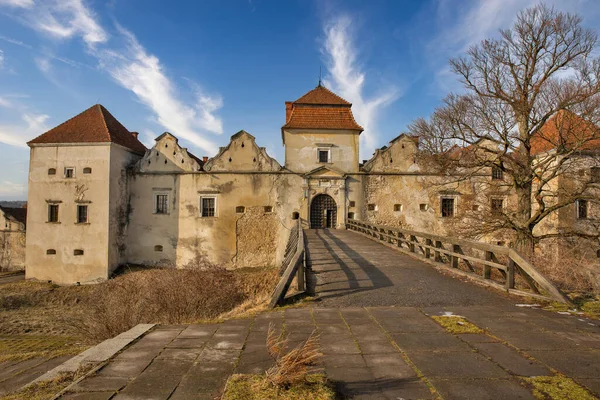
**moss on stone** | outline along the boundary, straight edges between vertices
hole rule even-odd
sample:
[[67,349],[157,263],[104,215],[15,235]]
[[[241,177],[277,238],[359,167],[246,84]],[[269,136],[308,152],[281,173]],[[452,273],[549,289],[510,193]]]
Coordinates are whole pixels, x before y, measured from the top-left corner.
[[571,379],[561,375],[556,376],[545,376],[526,378],[522,378],[526,383],[532,387],[534,396],[538,399],[543,400],[598,400],[595,396],[590,393]]
[[466,320],[465,318],[457,316],[432,316],[433,319],[442,326],[449,332],[453,334],[461,334],[484,333],[483,329],[482,329],[471,323]]
[[324,375],[316,374],[307,376],[307,381],[292,386],[288,388],[280,388],[273,385],[265,379],[265,375],[255,375],[237,374],[231,376],[228,381],[223,398],[223,400],[261,400],[266,399],[289,400],[302,400],[306,399],[319,400],[332,400],[336,399],[334,390],[333,390]]

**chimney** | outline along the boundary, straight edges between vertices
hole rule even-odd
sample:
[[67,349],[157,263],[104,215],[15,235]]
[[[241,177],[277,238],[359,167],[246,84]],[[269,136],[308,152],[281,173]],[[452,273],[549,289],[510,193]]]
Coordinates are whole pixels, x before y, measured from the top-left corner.
[[287,101],[285,102],[286,110],[286,123],[288,122],[292,111],[292,106],[293,102],[289,101]]
[[138,137],[139,133],[137,132],[130,132],[133,137],[137,139],[138,139]]
[[207,162],[209,157],[205,156],[204,155],[202,159],[203,163],[206,163]]

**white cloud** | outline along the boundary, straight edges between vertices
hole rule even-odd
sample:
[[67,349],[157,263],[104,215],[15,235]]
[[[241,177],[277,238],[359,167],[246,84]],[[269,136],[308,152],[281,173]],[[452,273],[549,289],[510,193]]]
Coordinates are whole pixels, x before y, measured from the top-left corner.
[[214,114],[222,105],[222,99],[217,96],[210,96],[200,91],[198,85],[192,85],[196,93],[197,101],[195,107],[189,106],[180,101],[175,87],[164,72],[164,68],[157,57],[148,53],[131,32],[119,27],[117,28],[126,40],[126,51],[118,52],[111,50],[104,51],[99,54],[101,65],[120,85],[134,93],[142,103],[148,107],[156,114],[157,122],[177,136],[212,154],[217,151],[217,145],[199,133],[203,130],[219,134],[223,132],[222,121]]
[[0,107],[9,108],[13,107],[12,106],[12,103],[8,100],[5,98],[0,96]]
[[389,87],[374,96],[368,97],[364,94],[366,75],[362,67],[357,61],[358,53],[354,43],[351,29],[353,20],[348,16],[342,15],[326,23],[324,27],[325,41],[322,50],[329,73],[325,80],[325,85],[338,94],[353,104],[352,110],[356,120],[365,130],[361,136],[361,153],[369,157],[378,144],[376,128],[378,113],[398,98],[400,94],[397,88]]
[[22,196],[26,196],[26,184],[20,184],[4,180],[0,184],[0,194],[4,199],[9,198]]
[[34,1],[32,0],[0,0],[0,5],[4,5],[13,7],[22,8],[30,8],[34,6]]
[[2,69],[4,62],[4,53],[1,49],[0,51],[0,69]]
[[26,142],[43,133],[49,129],[46,124],[49,116],[44,114],[35,114],[26,112],[21,115],[24,124],[16,125],[0,125],[0,143],[8,144],[8,145],[20,147],[27,147]]

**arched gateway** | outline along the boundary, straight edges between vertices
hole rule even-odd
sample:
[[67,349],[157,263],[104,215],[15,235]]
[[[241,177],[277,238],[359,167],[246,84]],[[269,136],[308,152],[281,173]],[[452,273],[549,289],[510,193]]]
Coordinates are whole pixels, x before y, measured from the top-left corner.
[[337,206],[335,200],[330,196],[326,194],[319,194],[312,201],[310,209],[310,226],[315,229],[322,228],[335,228],[337,224],[336,220],[337,216]]

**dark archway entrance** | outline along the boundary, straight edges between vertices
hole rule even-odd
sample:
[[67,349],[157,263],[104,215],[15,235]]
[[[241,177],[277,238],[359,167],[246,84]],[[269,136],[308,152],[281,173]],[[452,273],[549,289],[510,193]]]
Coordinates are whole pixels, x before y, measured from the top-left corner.
[[336,220],[337,216],[337,206],[335,201],[331,196],[324,194],[319,194],[313,199],[310,210],[310,222],[311,228],[335,228],[337,224]]

